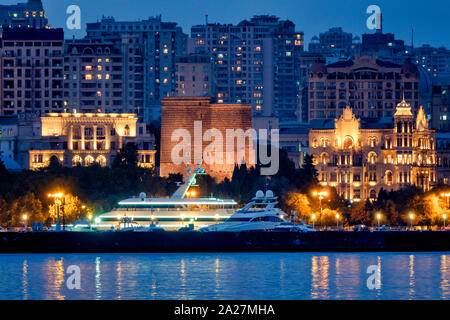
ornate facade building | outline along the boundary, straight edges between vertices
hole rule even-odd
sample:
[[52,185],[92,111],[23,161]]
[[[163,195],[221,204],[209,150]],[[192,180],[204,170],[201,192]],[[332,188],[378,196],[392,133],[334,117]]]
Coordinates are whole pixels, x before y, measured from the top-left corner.
[[335,120],[334,124],[330,121],[324,121],[323,129],[311,129],[309,134],[310,152],[314,157],[319,176],[320,183],[324,186],[334,187],[345,199],[357,201],[368,199],[376,199],[381,189],[389,191],[398,190],[409,185],[414,185],[428,191],[436,182],[436,131],[428,129],[428,121],[421,107],[415,117],[411,107],[404,99],[397,107],[393,118],[369,119],[358,119],[349,107],[345,108],[340,118]]
[[416,65],[409,62],[401,65],[377,59],[375,55],[359,57],[357,54],[353,60],[341,61],[326,65],[320,63],[312,65],[309,72],[309,121],[317,119],[335,119],[341,115],[346,106],[350,106],[357,117],[368,118],[392,117],[395,111],[395,107],[402,99],[402,93],[411,105],[415,114],[419,108],[419,88],[420,72]]
[[45,116],[35,119],[28,117],[20,119],[18,146],[19,152],[18,159],[24,169],[36,169],[48,166],[52,162],[56,162],[68,167],[74,167],[79,165],[88,166],[95,162],[103,166],[109,166],[120,149],[129,143],[134,143],[138,150],[138,164],[143,167],[155,167],[154,136],[146,132],[146,124],[137,123],[137,114],[116,114],[94,113],[85,114],[75,113],[51,113]]

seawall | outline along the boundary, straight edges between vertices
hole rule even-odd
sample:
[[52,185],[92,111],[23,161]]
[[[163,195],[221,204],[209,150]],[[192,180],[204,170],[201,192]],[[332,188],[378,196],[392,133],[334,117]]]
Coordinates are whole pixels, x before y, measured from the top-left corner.
[[450,232],[321,232],[299,233],[269,232],[217,233],[182,232],[53,232],[23,233],[5,232],[0,234],[0,253],[86,253],[131,252],[313,252],[351,252],[374,251],[450,251]]

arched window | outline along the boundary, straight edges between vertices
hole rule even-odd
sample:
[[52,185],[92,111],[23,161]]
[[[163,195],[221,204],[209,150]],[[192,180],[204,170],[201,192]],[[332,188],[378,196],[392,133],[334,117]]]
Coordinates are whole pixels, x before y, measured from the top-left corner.
[[74,167],[78,166],[82,166],[83,162],[82,158],[78,155],[77,155],[73,157],[72,162],[72,166]]
[[354,144],[353,138],[349,136],[348,136],[344,138],[344,142],[343,145],[344,149],[352,149]]
[[60,163],[58,157],[55,155],[54,155],[50,157],[50,165],[59,165]]
[[94,158],[92,156],[88,155],[87,157],[86,155],[85,161],[85,165],[88,166],[92,165],[94,162]]
[[314,139],[312,145],[313,148],[317,148],[318,147],[318,143],[317,139]]
[[129,125],[126,125],[125,127],[124,134],[125,136],[129,136],[130,134],[130,129]]
[[374,152],[370,152],[368,155],[368,160],[369,164],[376,164],[377,160],[377,154]]
[[386,171],[385,177],[386,181],[386,184],[390,186],[391,185],[393,184],[393,175],[391,171]]
[[373,137],[371,137],[368,139],[368,143],[369,147],[374,148],[376,147],[377,143],[377,139]]
[[103,167],[106,166],[107,161],[105,156],[101,155],[97,157],[96,161],[99,165]]
[[329,161],[329,155],[325,152],[321,154],[320,159],[320,163],[324,165],[327,165]]
[[370,199],[371,199],[375,200],[377,197],[376,191],[375,190],[371,190],[370,193]]

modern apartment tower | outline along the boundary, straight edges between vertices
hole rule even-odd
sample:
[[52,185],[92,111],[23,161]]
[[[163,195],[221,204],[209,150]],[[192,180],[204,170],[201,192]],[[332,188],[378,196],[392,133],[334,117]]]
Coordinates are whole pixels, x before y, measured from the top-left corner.
[[44,29],[24,28],[8,29],[3,30],[0,66],[2,70],[0,77],[1,84],[0,89],[0,114],[7,115],[26,113],[42,114],[52,112],[62,112],[64,108],[63,101],[63,46],[64,38],[62,29]]
[[160,119],[161,110],[161,97],[175,96],[176,88],[176,56],[185,53],[186,36],[176,23],[162,21],[160,16],[141,21],[122,22],[110,17],[104,18],[99,22],[87,24],[87,34],[86,39],[94,43],[109,43],[120,44],[124,62],[124,68],[126,79],[124,79],[124,94],[127,94],[128,104],[125,108],[139,114],[139,118],[148,121]]
[[275,116],[284,120],[297,119],[299,81],[298,52],[303,50],[304,36],[302,32],[296,32],[294,23],[288,20],[281,20],[274,16],[263,15],[253,17],[249,21],[245,20],[236,25],[226,24],[214,24],[196,25],[191,28],[191,37],[189,50],[196,53],[210,53],[214,60],[214,75],[216,87],[216,98],[218,103],[228,103],[251,104],[253,116]]
[[419,108],[419,84],[420,74],[417,66],[409,62],[401,65],[377,59],[375,55],[360,57],[356,55],[354,59],[334,63],[326,65],[319,63],[311,66],[309,74],[309,121],[317,119],[334,119],[339,117],[348,105],[358,118],[373,118],[392,117],[395,111],[395,106],[402,101],[403,96],[410,104],[415,115]]
[[15,5],[0,5],[0,34],[2,29],[9,28],[48,28],[48,21],[41,0],[29,0],[25,3],[19,3]]

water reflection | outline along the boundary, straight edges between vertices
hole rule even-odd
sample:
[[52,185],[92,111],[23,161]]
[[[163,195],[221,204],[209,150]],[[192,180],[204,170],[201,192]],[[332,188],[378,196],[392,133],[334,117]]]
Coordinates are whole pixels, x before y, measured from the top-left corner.
[[[164,254],[88,255],[0,255],[0,272],[9,277],[0,277],[0,299],[238,299],[434,299],[450,299],[450,255],[438,253],[338,253],[316,254],[306,253],[214,254],[200,253],[198,254]],[[70,290],[65,286],[68,276],[64,271],[71,265],[78,265],[81,269],[82,283],[81,290]],[[381,272],[380,289],[371,291],[367,286],[368,277],[367,268],[375,264]]]
[[95,292],[96,294],[95,299],[99,300],[102,299],[102,293],[101,274],[101,259],[100,257],[96,257],[95,262]]
[[311,299],[329,299],[328,294],[329,286],[328,288],[329,276],[329,260],[328,256],[319,256],[321,257],[314,256],[312,259],[312,266],[311,270],[312,278],[312,284]]
[[414,255],[410,255],[409,258],[409,299],[414,299],[415,297],[415,281],[414,262]]
[[23,300],[27,300],[29,299],[28,288],[28,265],[27,260],[25,260],[23,261],[22,274],[22,282],[23,296]]

